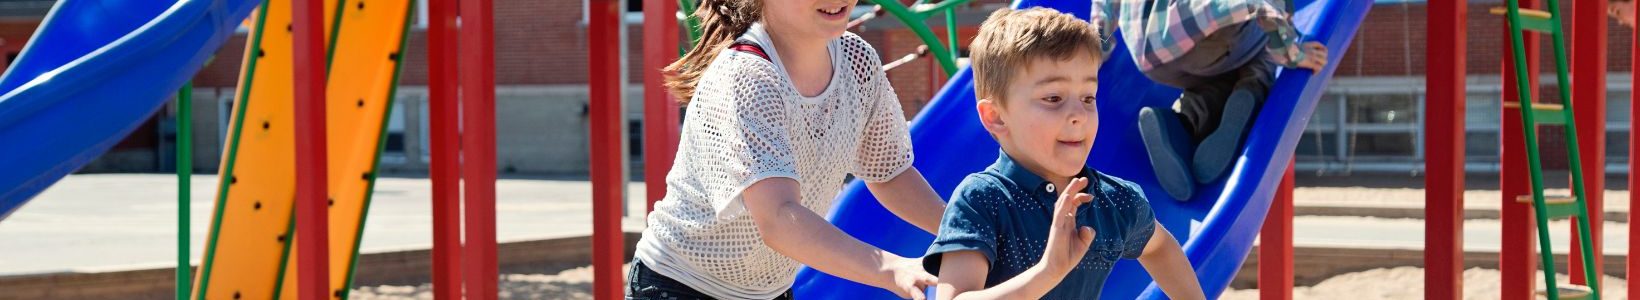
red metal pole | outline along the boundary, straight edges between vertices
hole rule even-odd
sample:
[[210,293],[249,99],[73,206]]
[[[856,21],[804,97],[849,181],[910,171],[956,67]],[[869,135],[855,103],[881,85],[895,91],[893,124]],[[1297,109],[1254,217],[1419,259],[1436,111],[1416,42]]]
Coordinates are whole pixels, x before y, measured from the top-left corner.
[[1289,165],[1272,202],[1260,235],[1258,274],[1259,272],[1258,284],[1261,300],[1276,300],[1293,299],[1294,274],[1293,269],[1293,215],[1294,161],[1289,161]]
[[1427,114],[1425,141],[1426,148],[1425,171],[1426,214],[1425,241],[1425,299],[1462,299],[1462,270],[1464,164],[1464,115],[1466,100],[1466,77],[1467,6],[1465,1],[1430,1],[1427,13],[1426,58],[1427,56],[1425,110]]
[[462,252],[464,265],[465,295],[471,299],[495,299],[498,295],[498,268],[496,254],[495,183],[496,179],[495,94],[493,4],[491,0],[467,0],[460,3],[461,22],[459,38],[460,44],[459,58],[462,105],[462,161],[464,184],[465,247]]
[[[623,197],[621,185],[623,176],[622,161],[625,156],[621,148],[621,128],[622,116],[619,89],[624,79],[619,76],[618,36],[620,11],[617,0],[590,0],[589,4],[588,39],[588,64],[590,96],[590,173],[593,186],[593,261],[594,267],[593,292],[596,299],[617,299],[622,297],[622,262],[624,251],[620,222]],[[671,22],[672,18],[665,18],[661,22]]]
[[293,42],[295,95],[294,100],[296,183],[297,296],[299,300],[331,299],[329,273],[327,164],[325,99],[326,75],[325,34],[323,28],[324,5],[322,0],[299,0],[293,2],[293,29],[295,37]]
[[[1585,199],[1588,206],[1590,227],[1596,274],[1603,274],[1601,249],[1603,244],[1603,194],[1605,183],[1606,102],[1607,24],[1607,1],[1571,1],[1571,18],[1570,43],[1567,50],[1570,54],[1571,98],[1574,102],[1574,108],[1584,182]],[[1580,242],[1576,225],[1570,228],[1570,249],[1569,272],[1572,284],[1586,284],[1582,262]]]
[[675,15],[678,10],[678,0],[644,0],[644,23],[643,27],[644,63],[643,74],[645,106],[644,113],[644,139],[645,173],[644,178],[646,187],[647,211],[652,211],[655,203],[665,196],[665,179],[675,157],[679,135],[679,106],[677,100],[670,96],[663,84],[664,78],[660,70],[678,58],[679,28]]
[[428,4],[427,39],[429,78],[429,119],[431,155],[430,175],[432,186],[432,220],[433,224],[432,275],[433,295],[435,299],[448,300],[460,299],[462,294],[461,241],[461,209],[459,158],[459,102],[457,94],[459,79],[457,65],[456,0],[430,0]]
[[[1640,70],[1640,30],[1631,30],[1631,88],[1630,117],[1628,163],[1629,167],[1628,178],[1628,185],[1631,190],[1629,199],[1631,214],[1634,207],[1640,207],[1640,193],[1631,192],[1640,186],[1640,176],[1634,176],[1635,172],[1640,171],[1640,153],[1632,149],[1640,149],[1640,127],[1640,119],[1634,118],[1635,115],[1640,115],[1640,105],[1634,105],[1640,102],[1640,94],[1634,93],[1636,87],[1640,87],[1640,76],[1634,76],[1635,70]],[[1629,242],[1627,254],[1629,258],[1626,262],[1627,274],[1640,274],[1640,260],[1635,259],[1634,254],[1640,251],[1640,239],[1632,238],[1640,235],[1640,225],[1631,220],[1629,224],[1628,238]],[[1628,299],[1640,299],[1640,288],[1628,288]],[[1640,1],[1631,1],[1636,9],[1640,9]]]
[[[1534,298],[1535,283],[1538,276],[1538,261],[1536,253],[1536,224],[1533,218],[1531,205],[1515,201],[1518,196],[1530,194],[1531,185],[1526,157],[1520,112],[1513,108],[1500,109],[1500,154],[1502,162],[1500,173],[1502,231],[1502,247],[1500,253],[1500,270],[1502,274],[1501,295],[1505,300],[1516,299],[1525,300]],[[1512,47],[1502,46],[1504,51],[1501,57],[1503,86],[1501,101],[1518,101],[1518,89],[1515,82]],[[1526,49],[1529,74],[1539,74],[1538,35],[1526,33],[1524,44]],[[1538,1],[1522,0],[1521,8],[1539,7]],[[1538,76],[1530,76],[1530,82],[1521,84],[1538,87]],[[1531,89],[1531,99],[1538,99],[1537,89]],[[1509,28],[1500,26],[1499,30],[1507,36]]]

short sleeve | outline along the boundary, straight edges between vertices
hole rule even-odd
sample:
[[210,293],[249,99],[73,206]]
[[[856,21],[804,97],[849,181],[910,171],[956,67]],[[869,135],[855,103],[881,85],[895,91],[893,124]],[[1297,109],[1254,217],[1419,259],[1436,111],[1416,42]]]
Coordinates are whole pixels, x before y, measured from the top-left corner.
[[[867,83],[870,90],[866,95],[866,122],[857,146],[857,153],[852,173],[856,177],[869,182],[881,182],[891,180],[910,167],[914,159],[907,123],[900,103],[884,72],[878,67],[870,67],[871,77]],[[869,47],[864,45],[863,40],[857,48],[863,49],[853,51],[870,51]],[[875,54],[871,53],[872,58],[865,61],[877,62]]]
[[938,233],[923,260],[925,269],[930,273],[938,274],[943,253],[959,251],[977,251],[983,254],[989,262],[996,262],[996,238],[998,234],[998,203],[1007,197],[1000,184],[981,175],[970,175],[961,183],[948,204],[942,218]]
[[1118,179],[1110,178],[1118,187],[1113,193],[1121,199],[1115,200],[1117,207],[1124,211],[1123,215],[1130,217],[1122,224],[1126,239],[1123,243],[1123,249],[1122,258],[1136,259],[1140,256],[1154,234],[1156,222],[1154,213],[1141,188],[1136,183]]
[[742,192],[751,185],[765,179],[780,177],[799,179],[795,155],[788,132],[790,118],[780,97],[781,87],[771,64],[750,61],[744,57],[732,57],[717,62],[726,64],[739,76],[712,76],[699,82],[689,113],[698,117],[699,122],[688,128],[696,136],[688,147],[695,147],[692,151],[703,154],[703,162],[695,165],[710,203],[718,218],[733,218],[745,213]]

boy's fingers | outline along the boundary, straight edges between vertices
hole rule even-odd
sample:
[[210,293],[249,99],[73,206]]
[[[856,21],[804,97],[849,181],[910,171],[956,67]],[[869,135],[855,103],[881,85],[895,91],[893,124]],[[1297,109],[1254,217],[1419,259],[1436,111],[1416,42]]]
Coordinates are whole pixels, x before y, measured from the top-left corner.
[[1079,229],[1080,240],[1085,244],[1090,244],[1096,235],[1096,233],[1091,227],[1083,226]]
[[1080,205],[1088,203],[1093,199],[1092,195],[1085,193],[1078,193],[1074,197],[1076,205]]
[[1073,179],[1068,185],[1066,189],[1066,193],[1070,193],[1080,191],[1084,189],[1087,185],[1088,178],[1083,177],[1079,177]]

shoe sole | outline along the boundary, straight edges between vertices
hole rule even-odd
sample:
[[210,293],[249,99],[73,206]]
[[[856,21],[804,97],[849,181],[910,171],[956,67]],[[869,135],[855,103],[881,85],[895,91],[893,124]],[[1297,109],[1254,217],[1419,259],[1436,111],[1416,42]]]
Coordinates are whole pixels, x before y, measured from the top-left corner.
[[1193,166],[1195,178],[1200,184],[1214,181],[1228,169],[1239,152],[1242,141],[1246,134],[1246,130],[1249,126],[1255,105],[1250,97],[1236,97],[1245,93],[1233,93],[1230,100],[1226,103],[1219,125],[1215,131],[1203,139],[1194,153]]
[[1165,132],[1160,126],[1160,120],[1153,115],[1140,115],[1141,136],[1144,143],[1158,182],[1168,194],[1176,200],[1181,201],[1188,200],[1192,195],[1195,182],[1189,177],[1190,171],[1184,164],[1184,158],[1170,145]]

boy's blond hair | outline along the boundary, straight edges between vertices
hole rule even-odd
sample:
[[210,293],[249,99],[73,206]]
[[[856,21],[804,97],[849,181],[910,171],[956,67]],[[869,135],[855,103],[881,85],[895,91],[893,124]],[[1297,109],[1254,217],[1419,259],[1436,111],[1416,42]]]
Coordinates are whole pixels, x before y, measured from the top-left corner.
[[[1022,10],[1002,9],[991,14],[981,26],[970,47],[970,57],[975,79],[976,95],[981,98],[987,98],[1002,102],[1009,81],[1022,72],[1032,60],[1040,58],[1052,58],[1056,60],[1067,60],[1082,54],[1090,55],[1098,64],[1102,57],[1100,39],[1095,26],[1074,16],[1049,9],[1037,7]],[[1082,67],[1097,68],[1097,65]]]

